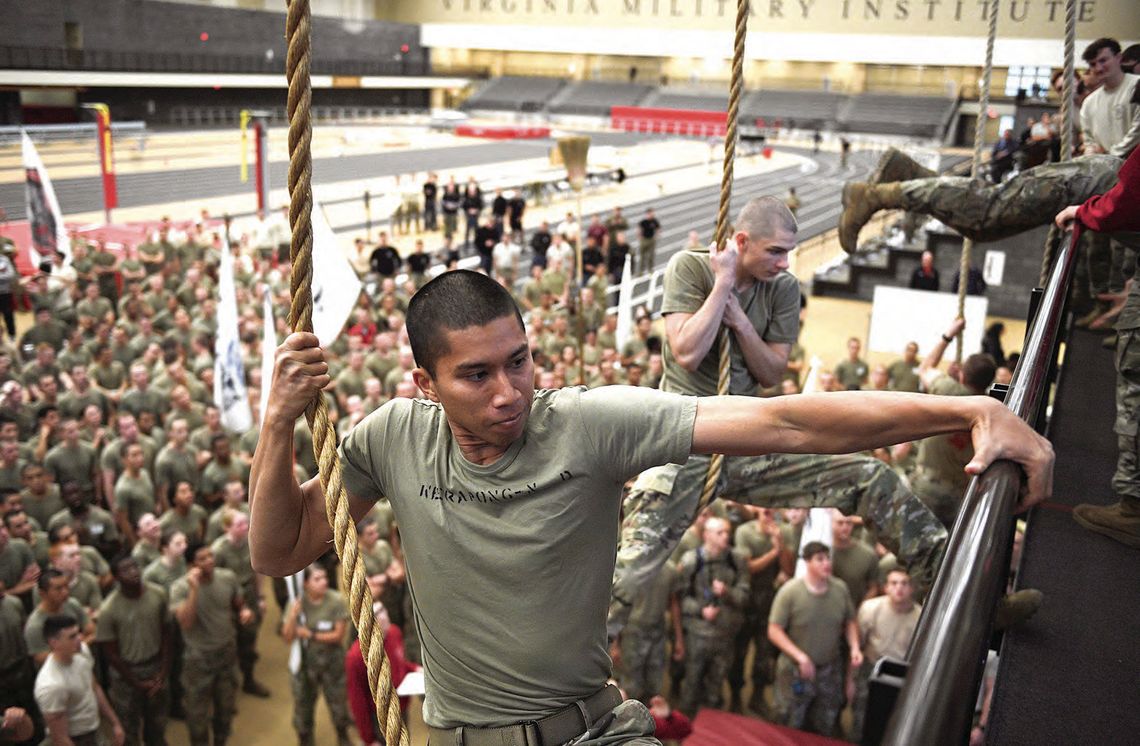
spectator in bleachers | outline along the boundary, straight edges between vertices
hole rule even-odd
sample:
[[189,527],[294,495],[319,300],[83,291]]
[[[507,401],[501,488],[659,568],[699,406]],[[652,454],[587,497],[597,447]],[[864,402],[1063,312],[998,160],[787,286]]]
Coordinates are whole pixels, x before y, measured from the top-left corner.
[[656,249],[656,237],[661,228],[661,225],[655,214],[653,208],[646,208],[645,217],[638,223],[640,238],[635,270],[640,275],[645,275],[652,271]]
[[426,231],[434,231],[438,229],[438,177],[435,172],[429,172],[422,188],[424,227]]
[[918,392],[920,387],[920,380],[917,372],[920,362],[917,357],[919,349],[918,344],[912,341],[907,344],[902,358],[892,363],[888,369],[889,389],[895,391]]
[[[458,227],[458,216],[462,203],[462,195],[458,186],[455,182],[454,176],[449,176],[448,182],[443,188],[440,200],[440,205],[443,218],[443,232],[446,239],[453,239]],[[466,244],[466,237],[464,243]]]
[[553,239],[548,221],[543,220],[537,229],[532,232],[530,246],[532,254],[532,265],[544,269],[547,265],[547,253],[551,245]]
[[466,224],[464,236],[465,247],[475,238],[476,231],[479,226],[480,215],[484,207],[484,199],[482,191],[474,178],[470,176],[462,194],[461,206],[465,216]]
[[851,390],[857,390],[863,387],[867,382],[870,368],[860,356],[861,350],[861,341],[855,337],[850,337],[847,342],[847,358],[835,366],[834,373],[842,389]]

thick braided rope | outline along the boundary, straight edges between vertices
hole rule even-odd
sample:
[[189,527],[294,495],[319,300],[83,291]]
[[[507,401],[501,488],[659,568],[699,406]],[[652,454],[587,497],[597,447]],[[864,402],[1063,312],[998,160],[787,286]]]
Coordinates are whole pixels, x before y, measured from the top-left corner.
[[[1076,11],[1076,0],[1066,0],[1064,48],[1064,77],[1061,106],[1061,161],[1070,160],[1073,152],[1073,134],[1074,130],[1073,111],[1075,63]],[[1038,286],[1046,287],[1054,260],[1055,253],[1061,239],[1061,232],[1054,223],[1050,228],[1046,242]]]
[[[988,11],[989,24],[985,59],[981,87],[979,94],[979,107],[974,136],[974,149],[971,170],[971,180],[977,180],[981,171],[984,148],[984,137],[990,98],[993,58],[1000,0],[990,0]],[[963,242],[960,264],[958,290],[958,318],[964,318],[968,274],[971,267],[970,261],[974,242],[967,237]],[[958,333],[955,360],[960,363],[963,356],[963,333]]]
[[[358,631],[379,722],[387,743],[409,746],[408,733],[400,715],[398,700],[392,691],[390,662],[384,652],[382,634],[374,622],[371,596],[366,582],[363,562],[358,549],[356,529],[350,515],[336,445],[336,439],[323,395],[318,395],[307,409],[306,416],[313,434],[313,447],[326,500],[326,514],[334,533],[335,548],[341,560],[342,587],[347,589],[351,614]],[[292,303],[288,323],[294,331],[312,331],[312,283],[311,98],[310,60],[311,44],[311,17],[309,0],[286,0],[288,9],[286,25],[289,137],[290,161],[288,179],[290,198]]]
[[[729,213],[732,195],[739,106],[743,88],[743,67],[749,5],[747,0],[738,0],[731,79],[727,115],[721,190],[714,239],[718,249],[722,249],[729,238]],[[727,327],[722,326],[718,334],[719,360],[717,394],[723,396],[729,393],[730,349],[730,337]],[[723,454],[712,454],[699,501],[698,512],[710,503],[716,495],[716,488],[723,465]]]

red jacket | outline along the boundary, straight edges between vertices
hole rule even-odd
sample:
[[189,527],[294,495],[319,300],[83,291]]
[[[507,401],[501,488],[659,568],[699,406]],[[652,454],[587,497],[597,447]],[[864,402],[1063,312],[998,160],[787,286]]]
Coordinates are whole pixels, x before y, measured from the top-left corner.
[[1092,197],[1080,206],[1075,217],[1083,225],[1097,232],[1108,233],[1119,231],[1140,231],[1140,147],[1136,147],[1125,162],[1118,174],[1118,183],[1106,193]]
[[[369,688],[366,665],[362,655],[359,640],[356,640],[346,654],[345,660],[347,697],[358,732],[365,745],[379,741],[380,737],[376,734],[375,711],[374,702]],[[398,626],[391,625],[384,639],[384,648],[390,662],[393,688],[397,688],[408,673],[419,668],[416,664],[407,661],[404,656],[404,645],[402,633]],[[400,697],[400,712],[405,712],[408,705],[408,697]]]

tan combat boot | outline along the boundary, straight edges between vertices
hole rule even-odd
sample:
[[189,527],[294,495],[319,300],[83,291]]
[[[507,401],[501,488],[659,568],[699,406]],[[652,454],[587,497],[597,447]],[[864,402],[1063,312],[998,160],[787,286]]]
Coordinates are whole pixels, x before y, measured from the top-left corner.
[[856,253],[858,238],[860,230],[873,215],[880,210],[901,207],[902,188],[896,183],[878,185],[859,182],[850,182],[843,187],[842,198],[843,211],[841,215],[838,228],[840,244],[847,253]]
[[1140,549],[1140,499],[1125,496],[1117,503],[1107,506],[1099,506],[1088,504],[1080,504],[1073,509],[1073,517],[1082,526],[1092,531],[1106,536],[1133,548]]
[[869,183],[876,184],[898,182],[916,179],[933,177],[937,175],[935,172],[922,166],[914,160],[894,147],[887,149],[881,157],[875,170],[869,179]]
[[993,623],[996,631],[1004,631],[1017,626],[1031,618],[1038,611],[1045,595],[1040,591],[1035,589],[1023,589],[1009,594],[999,600],[998,604],[995,608]]

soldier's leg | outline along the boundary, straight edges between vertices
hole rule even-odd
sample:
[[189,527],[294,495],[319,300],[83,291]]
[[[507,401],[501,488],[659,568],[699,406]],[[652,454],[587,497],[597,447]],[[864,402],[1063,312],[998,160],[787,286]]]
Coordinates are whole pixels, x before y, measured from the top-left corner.
[[[1091,231],[1085,231],[1081,233],[1082,243],[1086,250],[1090,291],[1094,299],[1100,294],[1109,293],[1113,268],[1113,256],[1112,241],[1108,235]],[[1119,283],[1123,286],[1122,278]]]
[[170,653],[171,657],[169,699],[169,713],[172,718],[184,717],[184,695],[182,683],[182,672],[184,657],[184,645],[180,625],[174,624],[169,626],[170,632]]
[[690,717],[694,717],[703,699],[705,682],[705,673],[715,651],[715,644],[713,640],[702,635],[687,633],[685,637],[685,672],[681,690],[680,710]]
[[318,675],[320,686],[334,727],[338,734],[345,732],[352,723],[348,709],[345,695],[346,689],[346,681],[343,654],[338,655],[334,653],[323,660]]
[[[142,729],[142,743],[146,746],[166,746],[165,735],[169,702],[169,688],[165,685],[160,691],[148,698],[143,693],[136,693]],[[160,673],[160,661],[156,660],[150,663],[137,665],[132,668],[134,675],[140,680],[147,680],[153,678]]]
[[732,661],[726,673],[726,679],[733,696],[734,705],[738,700],[744,684],[744,668],[749,646],[754,636],[757,618],[752,609],[747,609],[744,621],[733,640],[732,651]]
[[759,457],[734,457],[726,459],[727,484],[720,493],[723,497],[745,503],[770,507],[836,508],[848,515],[859,515],[877,534],[880,541],[899,557],[900,562],[910,570],[916,589],[916,597],[923,597],[932,585],[946,545],[947,533],[936,517],[907,489],[898,475],[881,461],[868,456],[838,455],[771,454]]
[[291,689],[294,701],[294,706],[292,722],[299,739],[303,742],[307,739],[311,740],[314,728],[314,714],[316,699],[316,690],[308,669],[308,662],[306,659],[298,672],[291,675]]
[[758,623],[753,630],[753,660],[751,670],[751,678],[753,689],[753,693],[750,699],[749,706],[756,715],[767,715],[767,704],[763,697],[764,688],[773,682],[773,647],[767,637],[767,625],[772,599],[770,595],[764,603],[757,610]]
[[209,734],[211,691],[215,682],[208,662],[194,657],[184,657],[181,671],[183,704],[188,732],[191,746],[209,746]]
[[237,650],[231,650],[219,656],[214,676],[213,698],[214,702],[214,716],[213,721],[215,746],[225,743],[231,733],[232,723],[235,712],[235,704],[238,688],[238,680],[237,667],[232,663]]
[[695,518],[701,488],[709,461],[707,456],[695,455],[682,466],[669,465],[648,470],[638,477],[624,502],[620,544],[616,560],[611,604],[608,622],[608,632],[611,639],[618,635],[628,620],[634,598],[639,589],[651,582]]
[[864,721],[866,708],[869,696],[869,678],[875,662],[869,660],[865,660],[856,677],[856,688],[855,699],[852,705],[852,728],[849,739],[854,743],[860,743],[862,739]]
[[592,725],[589,732],[582,737],[572,742],[577,746],[661,746],[661,742],[653,735],[655,727],[654,720],[645,705],[635,700],[630,699],[622,703],[605,715]]
[[838,721],[844,702],[843,666],[839,661],[829,665],[817,667],[815,681],[815,696],[807,714],[806,729],[824,736],[830,737],[835,734]]
[[781,655],[777,663],[774,690],[774,698],[778,722],[792,728],[803,729],[807,713],[815,694],[814,686],[812,682],[801,679],[796,665],[786,656]]
[[652,631],[645,639],[645,653],[642,666],[642,676],[646,690],[645,698],[648,699],[655,695],[662,693],[666,658],[665,632],[663,628],[659,628]]
[[705,669],[704,684],[704,703],[710,707],[720,707],[722,703],[723,690],[727,673],[732,661],[733,652],[732,639],[717,638]]
[[621,682],[628,698],[643,701],[657,692],[649,691],[646,673],[647,659],[649,651],[648,638],[646,630],[634,625],[625,627],[621,634],[622,669]]
[[107,690],[108,699],[118,718],[125,734],[124,746],[139,746],[141,724],[146,705],[145,701],[140,703],[141,694],[128,684],[115,667],[108,666],[109,686]]

